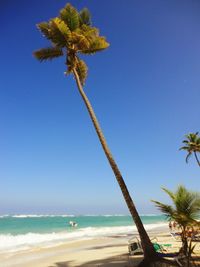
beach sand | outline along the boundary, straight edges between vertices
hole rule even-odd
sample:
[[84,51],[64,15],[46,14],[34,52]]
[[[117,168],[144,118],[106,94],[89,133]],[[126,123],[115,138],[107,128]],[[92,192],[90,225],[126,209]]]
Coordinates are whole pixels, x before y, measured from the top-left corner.
[[[137,266],[142,259],[142,255],[136,256],[130,256],[128,252],[128,241],[131,237],[127,235],[123,236],[101,237],[92,239],[76,241],[54,247],[44,248],[36,248],[24,251],[0,254],[0,266],[3,267],[73,267],[77,266],[86,267],[98,266],[121,267]],[[173,245],[168,248],[169,252],[178,251],[182,243],[173,239],[167,230],[161,233],[157,231],[149,233],[151,237],[156,237],[159,244],[169,244]],[[197,253],[199,250],[198,245],[197,247]]]
[[60,267],[85,266],[133,266],[131,257],[129,257],[128,252],[127,239],[119,237],[107,237],[103,238],[79,241],[74,242],[64,245],[48,248],[43,248],[26,251],[24,252],[0,255],[0,266],[5,267],[55,267],[53,266]]

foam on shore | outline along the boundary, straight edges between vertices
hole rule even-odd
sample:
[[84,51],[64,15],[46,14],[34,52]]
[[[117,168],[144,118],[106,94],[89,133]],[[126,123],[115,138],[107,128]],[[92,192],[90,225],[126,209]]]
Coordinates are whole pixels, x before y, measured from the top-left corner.
[[[131,234],[137,233],[136,226],[119,226],[117,227],[89,227],[77,229],[73,231],[58,232],[46,233],[31,233],[15,235],[8,234],[4,234],[0,235],[0,253],[8,252],[8,251],[12,252],[22,250],[38,247],[49,247],[66,243],[71,241],[88,239],[98,237],[102,237],[119,235],[124,236]],[[155,230],[158,228],[166,227],[166,223],[157,223],[155,224],[149,224],[145,225],[146,230],[149,231]]]

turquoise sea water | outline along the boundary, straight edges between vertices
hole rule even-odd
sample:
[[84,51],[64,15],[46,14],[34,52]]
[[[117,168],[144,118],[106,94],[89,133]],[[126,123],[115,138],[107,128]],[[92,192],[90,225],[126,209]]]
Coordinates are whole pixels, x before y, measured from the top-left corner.
[[[8,216],[0,216],[0,253],[3,251],[13,251],[30,248],[37,246],[47,246],[69,242],[73,241],[73,240],[107,236],[118,235],[125,235],[132,234],[136,229],[131,217],[126,215],[101,215],[96,216],[86,215],[79,216],[65,215],[20,215]],[[147,230],[156,229],[157,227],[165,225],[167,222],[164,216],[160,215],[143,215],[141,217],[145,227]],[[71,221],[78,223],[77,227],[71,227],[69,223]]]
[[[95,216],[72,216],[62,215],[58,216],[54,215],[47,216],[37,215],[17,215],[13,216],[2,216],[0,219],[0,234],[11,234],[13,235],[30,233],[43,233],[58,232],[67,230],[71,230],[72,228],[69,223],[69,221],[75,221],[78,225],[76,229],[84,228],[89,227],[104,227],[125,226],[129,226],[133,225],[133,222],[131,216],[124,216],[120,215],[113,216],[109,215]],[[145,216],[145,215],[141,217],[144,224],[154,224],[166,221],[164,216],[160,215],[154,216],[156,215],[151,215]]]

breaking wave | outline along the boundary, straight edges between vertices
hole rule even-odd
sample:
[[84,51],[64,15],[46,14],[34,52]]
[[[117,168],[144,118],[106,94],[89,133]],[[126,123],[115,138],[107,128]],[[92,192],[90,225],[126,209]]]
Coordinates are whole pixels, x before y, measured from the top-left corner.
[[[52,246],[59,245],[77,240],[90,239],[90,238],[110,236],[119,235],[124,236],[136,233],[136,226],[114,226],[112,227],[89,227],[77,229],[73,231],[58,232],[46,233],[40,234],[42,233],[31,233],[15,235],[8,234],[4,234],[0,235],[0,253],[7,252],[11,252],[33,248],[38,247],[48,247]],[[167,223],[157,223],[153,224],[149,224],[145,225],[146,230],[151,230],[162,227],[166,227]]]

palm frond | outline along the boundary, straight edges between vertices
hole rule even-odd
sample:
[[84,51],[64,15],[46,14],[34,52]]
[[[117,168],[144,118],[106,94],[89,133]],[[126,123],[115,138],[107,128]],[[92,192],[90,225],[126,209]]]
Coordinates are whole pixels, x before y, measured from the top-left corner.
[[87,79],[87,74],[88,70],[87,66],[83,60],[78,60],[77,64],[76,65],[76,70],[78,74],[81,84],[84,85],[85,83],[86,77]]
[[89,49],[89,42],[85,36],[76,32],[72,32],[71,36],[71,40],[74,46],[75,46],[75,50],[78,52],[79,51],[81,51],[85,49]]
[[[59,28],[59,27],[62,28],[58,20],[58,18],[53,18],[55,19],[51,19],[48,23],[46,22],[42,22],[38,24],[37,25],[38,29],[42,32],[43,36],[44,36],[49,40],[55,45],[60,47],[64,47],[66,44],[66,37],[68,37],[68,35],[67,34],[63,34]],[[63,32],[63,29],[62,30]]]
[[169,195],[172,200],[173,202],[175,198],[175,197],[174,193],[171,191],[163,187],[161,189],[166,193]]
[[85,36],[90,36],[90,35],[94,37],[98,37],[99,35],[99,29],[95,27],[90,27],[92,26],[84,24],[77,30],[80,30],[83,35],[83,32]]
[[97,38],[99,38],[99,30],[97,28],[88,26],[84,24],[85,25],[83,25],[79,28],[77,29],[75,33],[79,35],[84,36],[84,37],[87,41],[87,47],[82,47],[82,49],[78,49],[83,51],[85,50],[89,50],[90,49],[92,44],[94,43]]
[[84,24],[85,25],[83,25],[78,29],[77,30],[78,33],[84,35],[91,44],[97,39],[98,39],[99,35],[99,31],[96,27],[92,27]]
[[64,21],[57,17],[52,20],[55,24],[57,28],[63,36],[64,37],[66,41],[69,41],[71,37],[71,32],[67,25],[66,25]]
[[184,146],[179,149],[180,150],[185,150],[187,151],[191,148],[189,146]]
[[36,25],[39,30],[40,30],[44,37],[46,37],[46,38],[51,40],[51,36],[49,24],[46,22],[43,22],[39,23]]
[[191,192],[190,194],[190,198],[188,202],[189,202],[188,209],[187,211],[191,218],[196,220],[199,216],[200,210],[200,194],[196,192]]
[[42,61],[47,60],[53,60],[51,59],[59,57],[63,55],[63,53],[62,49],[60,49],[56,47],[50,47],[41,49],[38,50],[33,52],[33,54],[38,60],[42,62]]
[[196,143],[196,142],[199,138],[198,134],[200,133],[197,132],[195,133],[190,133],[184,136],[187,138],[186,142],[187,140],[192,143]]
[[[153,201],[159,210],[166,215],[169,220],[174,220],[178,225],[180,227],[182,239],[182,243],[184,244],[184,238],[188,238],[188,236],[186,236],[186,230],[185,232],[186,227],[192,227],[196,226],[198,227],[200,226],[200,222],[196,221],[199,216],[200,212],[200,194],[195,192],[189,191],[183,186],[181,184],[174,193],[168,190],[164,190],[169,196],[173,195],[172,199],[173,201],[173,206],[166,205],[157,201]],[[194,247],[190,247],[191,251]]]
[[150,200],[154,203],[155,203],[156,207],[163,213],[164,213],[165,216],[169,218],[172,218],[173,217],[175,213],[173,207],[169,205],[164,204],[160,202],[154,200]]
[[57,16],[56,18],[51,19],[49,22],[50,32],[51,38],[50,38],[53,44],[59,47],[64,47],[68,44],[67,43],[66,39],[68,35],[65,36],[61,31],[58,26],[59,24]]
[[66,23],[70,30],[70,31],[74,31],[75,30],[79,27],[80,19],[78,11],[70,4],[68,4],[64,7],[66,8],[61,9],[60,14],[60,18]]
[[79,13],[80,17],[80,22],[81,26],[83,24],[90,26],[88,25],[91,25],[91,16],[89,10],[86,8],[82,9]]
[[81,51],[81,53],[86,54],[93,54],[97,52],[101,51],[109,47],[109,43],[106,41],[105,37],[98,37],[91,40],[89,49],[85,49]]
[[193,193],[188,191],[184,186],[180,185],[177,190],[175,194],[174,204],[175,204],[177,212],[180,214],[183,214],[186,215],[189,219],[190,215],[190,211],[193,200],[194,202],[194,197]]
[[200,145],[200,138],[199,138],[196,143],[199,145]]
[[189,152],[186,157],[186,163],[188,163],[188,161],[192,154],[192,152]]
[[105,49],[109,46],[109,43],[107,42],[105,37],[99,36],[99,30],[96,28],[91,26],[91,17],[89,12],[87,8],[82,9],[79,13],[69,2],[64,8],[60,10],[59,16],[51,19],[47,22],[42,22],[37,25],[39,29],[46,38],[52,42],[52,47],[46,48],[41,49],[34,52],[34,55],[39,61],[50,60],[56,57],[62,56],[64,51],[66,54],[66,61],[67,69],[66,74],[71,74],[75,69],[78,74],[81,84],[84,85],[87,75],[88,69],[84,61],[79,59],[78,57],[80,53],[87,54],[92,54]]
[[188,153],[186,157],[186,162],[187,164],[190,157],[192,154],[193,152],[195,155],[195,157],[198,164],[200,167],[200,161],[198,160],[197,153],[200,153],[200,137],[198,135],[199,133],[198,132],[194,133],[190,133],[184,136],[188,139],[182,141],[183,144],[184,142],[184,146],[179,149],[180,150],[186,150]]

